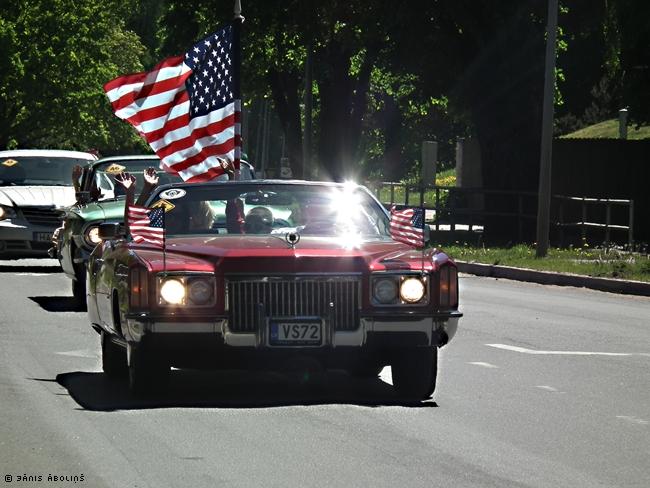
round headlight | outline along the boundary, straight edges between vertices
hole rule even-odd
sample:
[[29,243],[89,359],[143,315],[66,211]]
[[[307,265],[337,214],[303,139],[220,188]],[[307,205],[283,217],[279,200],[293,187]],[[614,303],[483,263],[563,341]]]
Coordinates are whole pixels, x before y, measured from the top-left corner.
[[375,298],[379,303],[386,304],[391,303],[395,301],[397,297],[397,286],[396,282],[392,279],[380,279],[375,281],[373,289],[373,294]]
[[160,294],[162,298],[169,304],[179,305],[183,303],[185,299],[186,291],[184,286],[182,282],[176,279],[168,279],[162,283],[160,290]]
[[199,305],[204,305],[208,303],[211,299],[213,290],[211,284],[204,280],[200,279],[196,280],[193,280],[189,287],[189,297],[194,304]]
[[85,233],[85,239],[88,244],[94,246],[102,242],[101,238],[99,236],[99,230],[98,226],[93,226],[89,228],[88,228]]
[[0,205],[0,220],[10,219],[16,217],[16,213],[14,209],[10,207],[5,207]]
[[425,291],[425,287],[423,283],[420,279],[416,278],[407,278],[401,283],[400,290],[400,296],[402,300],[408,303],[415,303],[420,301],[424,297]]
[[0,206],[0,220],[4,220],[5,217],[7,213],[2,206],[1,208]]

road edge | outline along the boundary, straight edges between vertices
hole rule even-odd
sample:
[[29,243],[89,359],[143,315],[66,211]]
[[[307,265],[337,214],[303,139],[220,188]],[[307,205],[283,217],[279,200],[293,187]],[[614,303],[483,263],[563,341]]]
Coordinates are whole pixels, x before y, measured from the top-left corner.
[[499,278],[530,282],[547,285],[582,287],[606,292],[644,296],[650,296],[650,283],[643,282],[612,279],[570,274],[558,273],[497,265],[493,265],[460,261],[455,261],[460,272],[480,276]]

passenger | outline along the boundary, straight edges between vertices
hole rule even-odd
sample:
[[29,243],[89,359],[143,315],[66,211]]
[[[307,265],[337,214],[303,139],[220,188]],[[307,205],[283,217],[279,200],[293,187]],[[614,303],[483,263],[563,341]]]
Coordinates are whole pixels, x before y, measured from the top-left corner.
[[205,201],[188,201],[186,202],[179,202],[177,206],[166,214],[166,219],[165,223],[166,231],[170,234],[203,233],[208,232],[212,229],[215,220],[213,212],[209,204]]
[[270,234],[273,226],[273,214],[267,207],[255,207],[250,210],[245,219],[245,234]]

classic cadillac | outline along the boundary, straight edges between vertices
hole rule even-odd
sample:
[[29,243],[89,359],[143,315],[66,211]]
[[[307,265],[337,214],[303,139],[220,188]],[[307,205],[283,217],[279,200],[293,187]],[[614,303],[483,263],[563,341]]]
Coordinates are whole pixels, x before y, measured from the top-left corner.
[[444,252],[430,248],[423,251],[391,239],[388,213],[368,190],[358,185],[314,182],[259,180],[161,186],[151,195],[146,207],[164,208],[165,244],[132,241],[118,224],[104,223],[99,228],[100,243],[88,259],[88,312],[92,326],[101,336],[103,369],[108,376],[128,376],[130,388],[137,393],[164,386],[170,375],[170,367],[240,369],[244,368],[281,369],[304,360],[319,363],[324,369],[346,369],[355,375],[376,376],[383,366],[391,364],[394,388],[402,398],[427,399],[435,390],[438,350],[453,337],[459,320],[457,266]]

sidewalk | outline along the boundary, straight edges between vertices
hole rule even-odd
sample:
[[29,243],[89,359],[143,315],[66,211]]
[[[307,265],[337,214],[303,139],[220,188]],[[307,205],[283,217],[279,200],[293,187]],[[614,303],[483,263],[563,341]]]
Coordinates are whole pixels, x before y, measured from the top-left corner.
[[613,293],[650,296],[650,283],[644,282],[591,277],[581,275],[565,274],[504,266],[456,261],[460,272],[474,275],[531,282],[550,285],[581,287]]

